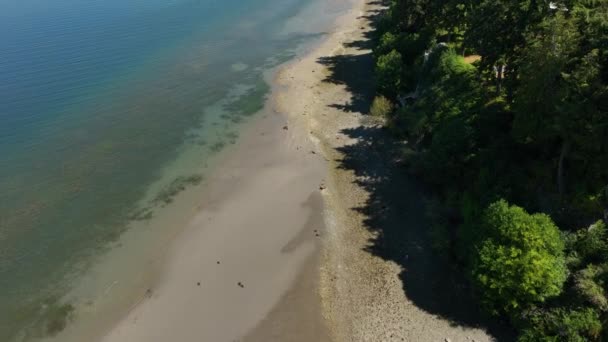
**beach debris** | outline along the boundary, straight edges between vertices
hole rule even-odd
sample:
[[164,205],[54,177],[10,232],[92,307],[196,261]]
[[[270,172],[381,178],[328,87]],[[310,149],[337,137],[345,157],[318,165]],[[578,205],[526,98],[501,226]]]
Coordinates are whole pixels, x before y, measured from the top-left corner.
[[311,151],[311,154],[316,154],[316,152],[315,151]]
[[323,184],[322,183],[319,187],[319,190],[325,190],[326,188],[327,187]]
[[220,263],[220,261],[217,261],[218,266]]
[[447,338],[446,337],[444,341],[447,342],[451,342],[451,339]]
[[199,282],[197,282],[197,286],[200,286],[202,284]]
[[239,281],[237,284],[239,287],[244,288],[244,284],[243,283]]
[[288,130],[289,129],[287,125],[285,126],[283,126],[283,130]]

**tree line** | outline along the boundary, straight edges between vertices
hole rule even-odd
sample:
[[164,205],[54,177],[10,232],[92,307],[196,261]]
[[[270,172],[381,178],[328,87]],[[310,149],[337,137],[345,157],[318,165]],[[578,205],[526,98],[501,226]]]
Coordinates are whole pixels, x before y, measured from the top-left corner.
[[504,318],[517,330],[519,341],[608,341],[608,233],[605,222],[608,218],[608,0],[391,0],[389,8],[377,23],[374,52],[377,95],[371,107],[372,114],[383,118],[388,129],[398,138],[409,142],[403,152],[409,169],[432,188],[438,199],[432,207],[433,224],[430,230],[435,246],[467,274],[474,293],[488,313]]

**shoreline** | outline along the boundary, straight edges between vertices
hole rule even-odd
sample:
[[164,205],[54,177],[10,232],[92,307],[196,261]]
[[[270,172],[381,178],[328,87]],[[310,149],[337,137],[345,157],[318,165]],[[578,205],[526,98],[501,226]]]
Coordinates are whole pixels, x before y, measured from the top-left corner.
[[[373,61],[369,43],[370,19],[382,7],[368,0],[344,0],[351,6],[337,17],[330,32],[290,61],[268,72],[271,91],[262,114],[245,127],[238,143],[228,151],[206,181],[204,194],[188,190],[184,196],[196,204],[184,220],[188,220],[156,262],[157,271],[141,299],[102,336],[108,342],[164,341],[169,340],[238,341],[435,341],[449,339],[456,341],[493,341],[492,337],[480,328],[461,325],[426,310],[408,296],[401,278],[405,270],[393,262],[374,255],[369,249],[378,234],[367,227],[369,218],[363,210],[372,195],[361,183],[370,174],[345,167],[349,149],[366,141],[360,133],[376,126],[366,116],[373,92]],[[375,153],[373,146],[367,145],[361,153]]]
[[[170,244],[158,267],[158,275],[143,297],[102,337],[102,341],[164,341],[168,339],[227,341],[235,340],[258,341],[278,340],[329,341],[329,336],[323,319],[321,303],[317,289],[321,246],[325,231],[323,214],[324,206],[320,188],[327,171],[326,163],[306,127],[292,120],[294,108],[286,108],[279,103],[278,97],[293,90],[277,82],[280,73],[318,48],[327,39],[323,36],[319,41],[300,47],[303,51],[290,61],[268,72],[271,91],[261,117],[254,118],[243,131],[238,143],[227,152],[205,183],[205,192],[195,210],[194,217]],[[352,13],[352,8],[340,13],[339,19]],[[328,36],[333,36],[338,25],[336,20]]]
[[[276,79],[290,90],[285,101],[285,107],[296,108],[291,118],[298,125],[305,126],[328,162],[326,188],[323,192],[325,207],[326,235],[320,257],[319,291],[323,315],[332,341],[495,341],[493,337],[474,322],[455,322],[427,302],[436,302],[436,298],[448,295],[426,291],[418,291],[418,287],[433,289],[437,286],[432,278],[427,279],[428,273],[438,272],[430,260],[432,251],[423,239],[429,226],[424,220],[424,193],[415,180],[388,159],[376,144],[386,143],[386,132],[367,113],[375,93],[373,83],[374,60],[372,56],[371,35],[374,17],[384,8],[376,1],[360,0],[348,14],[338,18],[335,31],[309,54],[285,67]],[[401,229],[398,251],[382,251],[390,248],[382,237],[388,229]],[[395,255],[386,258],[382,253],[397,253],[406,258],[411,256],[419,265],[413,266],[411,272],[394,261]],[[409,194],[393,193],[392,187],[380,189],[382,179],[389,174],[397,189],[410,189]],[[393,218],[399,222],[376,222],[379,212],[394,210]]]
[[208,180],[194,217],[170,244],[161,267],[159,278],[143,300],[134,308],[104,337],[103,341],[165,341],[169,339],[227,341],[238,339],[251,330],[272,309],[283,293],[290,288],[300,269],[315,252],[318,243],[314,233],[322,220],[312,208],[319,207],[320,198],[315,196],[325,168],[318,155],[311,154],[309,145],[293,136],[295,129],[282,129],[287,124],[281,114],[271,111],[262,117],[254,119],[250,127],[245,128],[239,143],[227,155]]
[[[193,223],[210,203],[215,211],[222,201],[229,202],[228,197],[240,192],[236,197],[244,197],[237,188],[248,182],[247,173],[265,172],[274,164],[309,164],[300,158],[292,158],[293,153],[298,153],[299,145],[308,146],[308,142],[296,142],[306,135],[293,136],[299,130],[294,127],[287,131],[282,129],[286,122],[285,114],[276,112],[273,99],[276,89],[272,89],[264,101],[264,109],[241,123],[237,143],[228,145],[209,160],[205,160],[203,181],[199,184],[194,184],[181,191],[166,208],[155,212],[153,219],[133,220],[119,239],[105,247],[95,259],[86,264],[86,272],[75,274],[71,278],[73,285],[60,300],[75,310],[63,318],[68,325],[57,334],[33,337],[37,340],[61,342],[105,339],[119,326],[125,326],[130,317],[139,315],[141,308],[160,296],[159,288],[166,284],[172,259],[178,259],[177,252],[184,244],[180,236],[195,236]],[[295,241],[284,242],[293,250],[296,246],[300,255],[286,257],[295,271],[286,278],[299,279],[317,264],[318,245],[314,230],[322,231],[322,219],[317,219],[319,225],[309,233],[313,238],[306,241],[291,227],[293,238],[303,245],[294,246]],[[311,3],[303,13],[326,12],[316,20],[320,25],[314,26],[315,31],[323,27],[331,28],[336,16],[342,15],[352,0],[331,0]],[[285,65],[315,49],[329,33],[325,32],[318,37],[314,37],[288,51],[296,57],[264,71],[264,78],[268,86],[275,87],[274,77]],[[280,297],[291,291],[293,279],[270,287],[276,287],[276,292],[262,310],[268,312]],[[286,32],[296,32],[299,28],[301,17],[294,17],[285,22]],[[299,217],[310,216],[312,209],[304,207],[299,203],[291,205]],[[264,189],[255,193],[261,197],[294,198],[298,196],[278,194],[270,195],[271,191]],[[144,206],[147,197],[156,195],[160,182],[155,182],[141,201]],[[259,161],[240,163],[239,159],[247,161],[252,155],[268,157],[265,165]],[[225,229],[206,222],[199,225],[199,230]],[[182,160],[163,168],[162,173],[174,174],[173,166]],[[273,147],[282,145],[286,140],[291,146],[288,152]],[[318,180],[308,191],[318,191],[321,175]],[[287,254],[275,241],[271,247]],[[309,147],[304,147],[301,151],[306,158],[316,158],[304,152]],[[246,248],[246,241],[237,240],[236,245]],[[264,315],[258,314],[254,321],[258,323],[263,320]],[[325,171],[325,166],[317,166],[320,175]],[[254,151],[247,149],[250,144],[258,145]],[[201,241],[201,248],[207,248],[208,242]],[[302,167],[294,167],[293,174],[297,174]],[[231,180],[223,177],[229,173],[233,173]],[[250,183],[262,183],[257,178]],[[308,197],[301,196],[302,201],[308,201]],[[265,134],[261,139],[257,134],[261,132]],[[315,203],[320,203],[321,198],[315,198]],[[311,245],[315,248],[314,252],[309,251]],[[210,186],[218,191],[208,191]],[[273,229],[279,229],[276,224],[272,224]],[[324,162],[318,154],[319,163]],[[316,314],[310,319],[321,317]],[[209,249],[223,246],[219,244]]]

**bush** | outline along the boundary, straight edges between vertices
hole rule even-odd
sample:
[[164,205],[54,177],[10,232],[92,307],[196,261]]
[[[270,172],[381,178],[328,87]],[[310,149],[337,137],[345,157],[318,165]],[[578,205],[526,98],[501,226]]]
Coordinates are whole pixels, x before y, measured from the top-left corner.
[[397,49],[398,37],[394,34],[390,32],[387,32],[382,35],[378,44],[374,49],[374,54],[377,56],[381,56],[387,54],[392,51]]
[[608,311],[608,298],[606,297],[604,277],[606,278],[608,266],[604,264],[599,266],[590,264],[584,269],[576,273],[574,277],[574,288],[583,299],[597,309],[601,311]]
[[376,64],[376,74],[378,90],[383,94],[390,97],[395,97],[398,93],[401,85],[402,67],[401,54],[395,50],[379,57]]
[[608,257],[608,233],[605,224],[600,220],[586,229],[577,232],[574,244],[575,252],[579,255],[583,262],[595,262],[606,261]]
[[375,117],[384,118],[389,118],[392,113],[394,109],[393,103],[384,96],[376,96],[373,101],[370,110],[370,114]]
[[426,180],[433,184],[448,184],[453,183],[455,179],[463,179],[466,169],[466,164],[472,157],[473,145],[474,147],[472,128],[463,120],[459,118],[446,120],[440,124],[432,138],[432,141],[428,150],[423,156],[422,164],[425,170],[423,175]]
[[577,310],[570,310],[560,308],[552,310],[536,312],[528,318],[528,327],[523,330],[518,339],[519,342],[559,341],[577,342],[594,341],[599,340],[602,328],[598,313],[589,308]]
[[548,216],[543,214],[530,215],[518,206],[510,206],[505,200],[499,200],[488,207],[484,212],[478,232],[480,242],[476,244],[473,261],[473,278],[481,293],[483,301],[493,313],[505,312],[509,313],[519,308],[524,308],[560,294],[567,275],[563,250],[564,246],[559,230]]
[[[431,141],[430,136],[433,136],[432,140],[441,139],[441,135],[449,131],[439,129],[445,122],[459,117],[462,124],[471,122],[481,110],[482,101],[481,90],[476,79],[476,68],[465,63],[462,57],[457,55],[454,51],[444,47],[439,47],[430,56],[420,74],[417,91],[418,95],[415,103],[404,110],[404,120],[409,137],[414,141]],[[474,146],[469,146],[471,151]]]

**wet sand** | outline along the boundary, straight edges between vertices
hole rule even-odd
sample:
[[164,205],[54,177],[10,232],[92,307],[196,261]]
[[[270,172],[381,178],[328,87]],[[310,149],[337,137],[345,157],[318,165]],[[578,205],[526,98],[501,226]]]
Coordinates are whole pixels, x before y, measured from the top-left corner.
[[208,180],[205,195],[199,206],[200,210],[185,230],[178,235],[170,247],[157,284],[151,287],[146,299],[135,308],[105,337],[105,341],[231,341],[242,337],[259,323],[289,289],[303,267],[312,260],[320,239],[315,232],[322,230],[319,188],[325,169],[323,157],[310,153],[313,148],[308,141],[298,139],[297,129],[286,127],[287,122],[282,114],[274,113],[261,118],[246,130],[240,142]]

